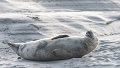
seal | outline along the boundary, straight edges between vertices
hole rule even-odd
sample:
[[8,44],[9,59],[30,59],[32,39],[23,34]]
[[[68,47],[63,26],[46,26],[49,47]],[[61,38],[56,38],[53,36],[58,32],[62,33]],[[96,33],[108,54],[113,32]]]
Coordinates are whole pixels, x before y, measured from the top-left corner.
[[73,37],[66,35],[60,35],[52,38],[51,40],[51,38],[36,40],[38,41],[32,41],[24,43],[14,43],[8,42],[8,44],[16,53],[16,54],[24,59],[30,60],[43,61],[59,60],[65,59],[76,58],[80,58],[94,50],[97,46],[98,44],[98,39],[94,34],[92,31],[87,31],[85,37],[83,38],[81,38],[77,36],[78,37]]

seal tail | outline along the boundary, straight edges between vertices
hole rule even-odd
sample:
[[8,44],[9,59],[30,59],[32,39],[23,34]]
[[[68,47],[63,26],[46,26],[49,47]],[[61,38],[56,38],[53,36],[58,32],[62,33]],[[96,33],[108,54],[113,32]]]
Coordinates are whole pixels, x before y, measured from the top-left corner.
[[7,44],[17,53],[20,45],[15,43],[8,42]]

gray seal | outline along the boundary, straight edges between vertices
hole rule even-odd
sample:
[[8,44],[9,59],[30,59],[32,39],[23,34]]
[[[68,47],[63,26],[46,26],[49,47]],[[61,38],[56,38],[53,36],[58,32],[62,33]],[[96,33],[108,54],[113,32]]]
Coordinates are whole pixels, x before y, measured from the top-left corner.
[[97,47],[98,43],[98,38],[94,35],[92,31],[87,31],[85,37],[83,38],[81,38],[77,36],[78,37],[73,37],[66,35],[60,35],[52,38],[51,40],[51,38],[36,40],[38,41],[32,41],[24,43],[14,43],[8,42],[8,44],[16,53],[16,54],[24,59],[30,60],[43,61],[59,60],[64,59],[76,58],[80,58],[94,50]]

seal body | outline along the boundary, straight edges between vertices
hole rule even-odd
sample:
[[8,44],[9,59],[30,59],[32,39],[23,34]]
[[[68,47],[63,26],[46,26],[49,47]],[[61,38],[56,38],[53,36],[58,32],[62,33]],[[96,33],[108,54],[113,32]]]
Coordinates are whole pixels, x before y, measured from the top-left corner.
[[70,36],[66,37],[66,36],[61,38],[61,34],[59,39],[58,35],[57,38],[58,39],[42,39],[35,41],[28,42],[24,43],[8,43],[9,45],[17,54],[18,55],[23,58],[26,59],[30,60],[45,61],[56,60],[65,59],[76,58],[80,58],[85,55],[89,53],[94,50],[97,46],[98,44],[98,40],[96,36],[94,35],[92,31],[88,31],[87,33],[86,31],[86,36],[84,38],[76,37],[68,37]]

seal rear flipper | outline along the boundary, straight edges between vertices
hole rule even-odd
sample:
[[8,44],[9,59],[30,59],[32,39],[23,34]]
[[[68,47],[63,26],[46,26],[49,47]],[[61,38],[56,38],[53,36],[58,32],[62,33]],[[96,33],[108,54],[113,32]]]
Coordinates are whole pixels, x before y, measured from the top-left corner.
[[57,36],[52,38],[51,40],[58,39],[58,38],[62,38],[69,37],[68,35],[59,35]]
[[9,42],[7,44],[17,53],[20,45],[18,44],[13,43]]
[[66,50],[60,49],[54,49],[52,52],[54,53],[52,54],[59,58],[65,59],[66,58],[70,58],[72,54],[71,52]]

